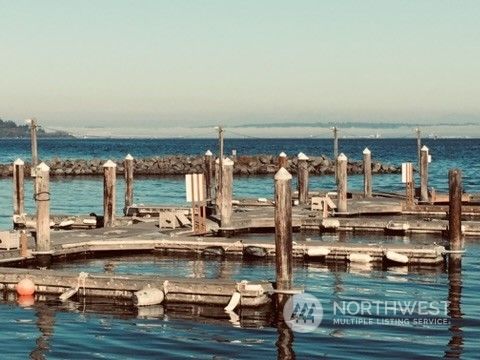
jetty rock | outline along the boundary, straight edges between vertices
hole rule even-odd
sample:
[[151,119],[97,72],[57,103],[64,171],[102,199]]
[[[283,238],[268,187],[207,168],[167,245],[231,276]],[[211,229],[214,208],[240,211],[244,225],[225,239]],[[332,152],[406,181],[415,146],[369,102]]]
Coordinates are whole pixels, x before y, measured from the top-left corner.
[[[135,175],[149,176],[184,175],[190,173],[199,173],[205,171],[205,161],[204,156],[171,155],[167,156],[133,159],[134,171]],[[50,167],[50,175],[55,176],[103,176],[103,165],[108,159],[61,159],[57,157],[44,162]],[[270,155],[261,154],[248,156],[237,156],[234,165],[234,174],[242,176],[259,175],[274,175],[278,169],[278,157]],[[335,168],[335,162],[324,155],[319,156],[309,156],[308,168],[311,175],[325,175],[334,174]],[[372,162],[372,173],[377,174],[400,173],[402,167],[376,162]],[[348,160],[347,169],[348,174],[363,174],[363,161]],[[7,177],[12,176],[13,164],[0,164],[0,177]],[[297,174],[298,157],[289,158],[286,168],[291,174]],[[124,159],[111,160],[117,165],[116,170],[117,174],[124,174]],[[25,173],[30,173],[31,163],[25,162]]]

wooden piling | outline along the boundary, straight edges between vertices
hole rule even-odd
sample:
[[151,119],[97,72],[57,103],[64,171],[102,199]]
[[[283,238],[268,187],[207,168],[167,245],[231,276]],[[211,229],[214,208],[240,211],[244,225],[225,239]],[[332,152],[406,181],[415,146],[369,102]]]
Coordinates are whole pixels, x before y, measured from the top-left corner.
[[347,157],[342,153],[337,157],[337,162],[338,166],[337,167],[338,171],[337,176],[338,176],[337,191],[337,212],[342,213],[347,211]]
[[125,199],[124,214],[126,214],[129,207],[133,205],[133,190],[134,168],[134,159],[129,153],[124,160],[124,166],[125,188]]
[[309,158],[302,152],[298,154],[297,174],[298,178],[298,195],[299,193],[298,199],[300,205],[304,205],[308,203],[309,183],[309,177],[308,162]]
[[421,164],[421,132],[419,128],[416,128],[415,130],[416,134],[417,150],[417,157],[418,167],[420,170]]
[[17,159],[13,164],[13,197],[14,215],[21,215],[25,213],[24,204],[24,163],[21,159]]
[[233,167],[234,163],[230,158],[225,158],[223,162],[222,172],[221,195],[221,206],[220,210],[221,222],[221,228],[229,227],[231,224],[232,211],[233,189]]
[[462,186],[461,171],[458,169],[453,169],[449,171],[449,212],[448,216],[449,222],[449,232],[450,250],[461,250],[462,233],[461,217],[462,209]]
[[37,136],[37,130],[38,126],[37,121],[35,118],[30,118],[32,119],[27,119],[30,125],[31,145],[31,169],[33,169],[32,174],[33,176],[35,168],[38,164],[38,157]]
[[282,290],[290,289],[292,285],[292,199],[291,188],[292,176],[285,168],[281,168],[274,176],[275,188],[275,240],[276,262],[276,279],[277,289]]
[[20,256],[22,257],[26,257],[29,255],[28,248],[28,238],[25,230],[21,230],[20,233]]
[[35,191],[36,211],[36,253],[40,266],[48,266],[51,256],[50,222],[50,202],[49,179],[49,173],[50,169],[43,161],[35,168],[35,185],[36,193]]
[[103,165],[104,171],[104,227],[113,227],[115,222],[116,195],[116,165],[113,161],[109,160]]
[[363,162],[364,184],[364,198],[368,198],[372,196],[372,179],[371,158],[371,151],[367,148],[365,148],[363,152]]
[[212,195],[212,185],[211,183],[213,175],[213,155],[211,151],[207,150],[204,156],[204,166],[205,170],[204,174],[205,176],[206,190],[206,198],[208,203],[211,203]]
[[333,137],[334,141],[333,146],[333,156],[335,164],[334,168],[335,174],[335,179],[337,184],[338,182],[338,168],[337,164],[338,152],[338,129],[335,127],[332,128],[333,132]]
[[421,147],[420,156],[420,200],[423,202],[428,202],[429,199],[428,194],[428,161],[429,149],[425,146]]
[[278,156],[278,169],[284,167],[286,170],[288,166],[288,158],[286,153],[285,152],[281,152]]
[[218,157],[215,161],[215,214],[220,215],[221,211],[221,204],[222,200],[221,191],[221,175],[220,160]]
[[405,173],[401,175],[404,176],[404,180],[406,188],[406,209],[413,209],[413,208],[415,204],[414,200],[415,194],[414,178],[413,173],[413,164],[409,162],[409,163],[402,164],[402,172],[404,172]]

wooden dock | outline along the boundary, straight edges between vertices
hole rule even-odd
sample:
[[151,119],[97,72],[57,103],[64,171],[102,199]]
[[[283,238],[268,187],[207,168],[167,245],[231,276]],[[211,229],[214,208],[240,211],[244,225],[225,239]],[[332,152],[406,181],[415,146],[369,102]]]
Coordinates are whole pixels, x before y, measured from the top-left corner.
[[154,288],[162,291],[167,303],[207,304],[221,306],[226,306],[234,293],[240,293],[241,306],[252,307],[264,305],[270,302],[270,296],[273,292],[273,287],[271,283],[266,281],[251,282],[245,281],[238,282],[225,280],[219,280],[180,278],[140,275],[122,275],[88,274],[83,277],[78,273],[55,270],[45,270],[10,268],[2,267],[0,271],[0,290],[15,291],[15,286],[20,280],[27,278],[33,281],[36,287],[36,294],[54,294],[59,296],[71,289],[79,286],[78,292],[83,296],[105,297],[127,299],[133,299],[134,293],[146,288]]

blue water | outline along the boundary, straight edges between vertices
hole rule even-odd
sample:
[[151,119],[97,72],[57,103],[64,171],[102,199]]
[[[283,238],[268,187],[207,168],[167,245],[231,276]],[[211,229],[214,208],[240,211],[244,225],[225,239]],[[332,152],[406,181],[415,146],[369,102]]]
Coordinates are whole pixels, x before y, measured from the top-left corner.
[[[321,326],[311,334],[293,333],[293,341],[286,341],[285,333],[277,329],[274,321],[267,319],[240,327],[229,322],[229,317],[221,313],[211,317],[199,315],[180,316],[167,307],[162,315],[151,317],[140,316],[130,307],[119,306],[114,309],[96,304],[71,303],[63,308],[53,303],[40,302],[25,308],[18,306],[13,299],[0,301],[0,317],[2,321],[1,341],[9,346],[4,348],[5,359],[35,358],[64,359],[106,358],[111,359],[163,358],[238,359],[277,358],[282,349],[295,354],[297,359],[324,358],[393,358],[397,359],[444,358],[477,359],[480,351],[480,305],[477,299],[480,269],[480,246],[474,239],[467,241],[460,280],[451,281],[445,269],[430,270],[331,268],[319,264],[297,265],[294,270],[295,283],[321,299],[325,312]],[[113,263],[115,272],[216,278],[251,279],[274,279],[274,265],[268,262],[246,263],[241,262],[146,256],[69,262],[56,266],[74,271],[102,272],[106,262]],[[377,324],[373,326],[361,325],[339,325],[333,323],[332,304],[333,300],[428,300],[445,301],[449,299],[460,299],[460,318],[447,325]],[[127,153],[142,157],[181,153],[186,154],[202,154],[206,149],[215,147],[215,140],[41,140],[39,145],[41,158],[122,158]],[[478,180],[480,140],[427,140],[433,159],[430,169],[431,185],[446,190],[448,168],[456,166],[463,170],[466,191],[480,192]],[[102,178],[63,178],[51,181],[52,212],[76,214],[102,211]],[[413,139],[340,140],[340,148],[350,157],[358,159],[364,147],[368,146],[377,160],[393,164],[416,160],[416,145]],[[331,154],[331,141],[315,139],[303,140],[241,140],[227,139],[226,150],[236,148],[239,154],[276,154],[283,150],[290,154],[302,151],[310,155]],[[135,203],[184,204],[184,180],[180,177],[135,179]],[[269,177],[246,177],[235,179],[235,197],[255,197],[272,195],[273,180]],[[18,157],[28,159],[28,140],[3,140],[0,144],[0,160],[7,163]],[[11,221],[11,179],[1,179],[0,184],[0,227],[9,228]],[[386,191],[404,191],[398,175],[374,176],[374,189]],[[411,238],[355,237],[351,241],[433,242],[443,240],[431,237]],[[311,188],[316,189],[334,188],[332,176],[311,177]],[[351,189],[361,189],[362,176],[351,176],[348,181]],[[34,212],[31,186],[29,182],[26,196],[28,213]],[[118,178],[117,196],[120,210],[123,199],[123,180]],[[314,241],[346,241],[335,235],[327,235],[322,238],[312,237]]]

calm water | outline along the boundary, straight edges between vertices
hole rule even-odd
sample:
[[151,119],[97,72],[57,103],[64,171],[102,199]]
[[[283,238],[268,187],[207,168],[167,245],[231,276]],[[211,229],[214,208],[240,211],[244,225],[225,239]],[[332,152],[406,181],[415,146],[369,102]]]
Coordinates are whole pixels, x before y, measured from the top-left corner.
[[[74,303],[61,307],[55,304],[41,302],[23,309],[13,301],[4,300],[0,305],[2,324],[0,340],[9,347],[5,359],[40,358],[58,359],[73,358],[166,358],[239,359],[276,358],[280,349],[293,353],[300,359],[313,358],[384,358],[407,359],[450,357],[468,359],[478,358],[480,331],[480,305],[476,297],[480,286],[480,246],[472,239],[466,245],[467,250],[461,273],[449,276],[444,268],[429,270],[333,268],[315,264],[295,266],[295,282],[320,299],[325,313],[321,326],[311,334],[293,334],[293,339],[268,316],[250,321],[246,313],[241,323],[243,327],[231,323],[229,317],[221,312],[210,315],[201,311],[193,311],[194,315],[174,309],[158,309],[158,313],[144,316],[131,307]],[[144,273],[196,277],[246,279],[274,279],[273,265],[267,262],[243,263],[239,262],[146,256],[142,258],[100,259],[56,265],[74,271],[103,272],[106,261],[112,263],[116,273]],[[454,301],[450,313],[456,317],[449,325],[378,324],[374,325],[335,325],[331,304],[336,300]],[[48,142],[40,140],[40,152],[43,158],[59,157],[64,158],[121,158],[129,152],[138,157],[178,153],[197,154],[215,146],[214,140],[57,140]],[[445,190],[447,169],[456,165],[464,171],[466,191],[480,192],[478,181],[480,140],[426,140],[432,154],[431,184]],[[52,211],[58,213],[78,213],[101,212],[102,182],[100,178],[52,180]],[[250,140],[227,140],[226,149],[236,148],[239,153],[261,153],[276,154],[283,150],[293,154],[303,150],[309,155],[330,154],[331,140]],[[341,150],[356,159],[366,145],[378,160],[394,164],[415,159],[416,149],[414,140],[347,140],[341,141]],[[138,179],[135,184],[135,202],[140,203],[184,204],[184,184],[182,178]],[[235,195],[257,197],[272,194],[272,178],[252,177],[235,179]],[[28,142],[21,140],[3,140],[0,144],[0,161],[8,162],[18,157],[28,158]],[[11,179],[1,179],[0,184],[0,227],[9,228],[11,220]],[[399,175],[374,176],[376,190],[402,191]],[[355,237],[352,241],[433,242],[442,240],[430,238],[373,238]],[[312,177],[312,188],[333,188],[333,179],[329,177]],[[350,188],[361,189],[361,176],[349,178]],[[30,184],[26,194],[28,212],[34,211]],[[313,241],[346,241],[335,236],[326,236]],[[118,204],[122,204],[123,182],[118,180]],[[394,320],[401,320],[403,316],[393,316]]]

